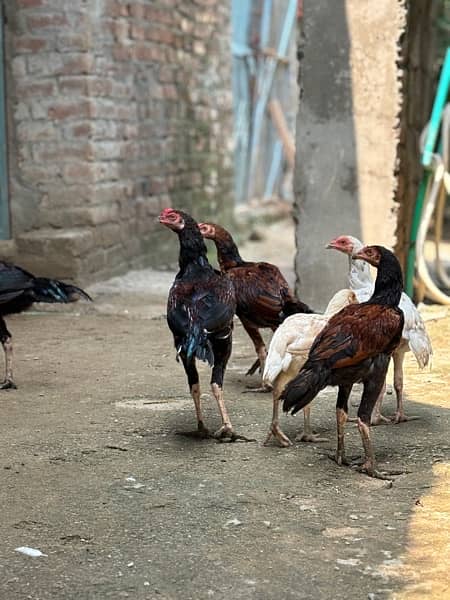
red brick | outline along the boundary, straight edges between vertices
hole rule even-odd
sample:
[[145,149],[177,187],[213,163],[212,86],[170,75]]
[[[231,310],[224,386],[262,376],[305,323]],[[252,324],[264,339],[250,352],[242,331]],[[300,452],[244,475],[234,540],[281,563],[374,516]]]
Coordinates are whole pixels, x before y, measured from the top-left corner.
[[60,162],[62,157],[64,160],[71,159],[78,159],[82,161],[88,161],[93,159],[94,151],[91,143],[77,143],[75,144],[51,144],[47,143],[43,144],[33,144],[33,156],[36,161],[37,162],[41,163],[49,161],[56,161]]
[[20,8],[24,9],[31,8],[36,8],[44,6],[44,0],[16,0],[17,7]]
[[154,59],[154,55],[153,50],[150,46],[143,44],[136,44],[133,50],[133,55],[136,60],[146,62],[150,62]]
[[84,33],[82,34],[66,34],[58,35],[57,42],[57,47],[60,52],[72,52],[74,51],[83,52],[88,50],[90,46],[90,37],[88,33]]
[[66,183],[80,183],[91,182],[95,181],[94,166],[90,163],[77,162],[66,165],[63,170],[63,177]]
[[138,40],[144,40],[146,37],[146,33],[145,29],[141,26],[133,24],[131,26],[131,38]]
[[62,94],[67,95],[86,95],[88,87],[86,77],[79,77],[76,76],[72,77],[60,78],[59,84],[59,88]]
[[169,45],[173,44],[174,40],[174,36],[172,32],[166,29],[162,29],[160,30],[159,31],[159,41],[162,41],[161,42]]
[[173,15],[172,11],[166,12],[156,8],[152,6],[147,6],[145,10],[145,17],[147,21],[153,22],[157,22],[165,24],[172,25],[173,23]]
[[129,13],[131,17],[138,19],[143,19],[146,15],[146,9],[144,5],[136,3],[131,3],[129,6]]
[[47,46],[47,40],[42,38],[22,37],[15,37],[13,44],[14,49],[17,53],[28,52],[37,52],[46,48]]
[[110,79],[97,77],[87,79],[87,86],[88,94],[92,96],[107,96],[111,95],[112,91],[112,82]]
[[125,46],[118,45],[113,47],[113,56],[115,60],[120,61],[130,61],[133,55],[133,48],[130,46],[127,47]]
[[105,5],[105,15],[112,17],[117,17],[121,15],[121,5],[115,0],[107,0],[107,1]]
[[115,38],[118,42],[123,43],[128,39],[129,35],[129,25],[127,21],[121,20],[116,20],[111,25],[111,31]]
[[66,15],[53,14],[55,15],[42,15],[30,17],[27,19],[28,29],[31,31],[41,29],[54,28],[58,28],[64,26],[69,26],[69,24]]
[[75,117],[86,117],[90,116],[90,106],[89,102],[78,102],[76,103],[63,103],[51,105],[48,109],[48,117],[53,120],[64,120],[68,118]]
[[64,57],[64,64],[61,70],[62,74],[72,75],[83,74],[87,74],[92,72],[94,68],[94,61],[92,55],[85,53],[87,54],[81,54],[77,56],[72,56]]
[[80,123],[72,126],[71,128],[71,132],[74,137],[89,137],[92,135],[93,129],[93,125],[89,122],[83,122],[85,123]]
[[37,122],[22,122],[17,127],[17,134],[18,140],[22,142],[35,141],[50,139],[56,139],[58,136],[58,132],[52,123],[44,121],[39,121]]
[[36,97],[48,97],[56,94],[56,85],[53,81],[45,83],[30,83],[26,82],[19,82],[17,86],[17,92],[21,99],[24,99]]

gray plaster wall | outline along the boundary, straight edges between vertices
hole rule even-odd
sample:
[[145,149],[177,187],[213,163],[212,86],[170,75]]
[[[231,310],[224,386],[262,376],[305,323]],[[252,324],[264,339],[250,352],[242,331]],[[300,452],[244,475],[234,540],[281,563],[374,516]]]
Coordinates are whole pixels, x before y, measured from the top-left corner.
[[346,285],[347,261],[342,255],[323,249],[331,238],[344,233],[355,235],[368,243],[381,243],[392,247],[395,243],[396,209],[395,203],[397,150],[399,134],[400,90],[398,61],[399,55],[399,39],[404,30],[406,9],[403,3],[384,0],[375,3],[368,0],[349,0],[331,3],[323,0],[305,4],[303,28],[299,43],[300,72],[299,77],[301,89],[296,136],[296,169],[294,183],[297,248],[296,265],[298,291],[302,299],[318,309],[323,309],[333,292]]

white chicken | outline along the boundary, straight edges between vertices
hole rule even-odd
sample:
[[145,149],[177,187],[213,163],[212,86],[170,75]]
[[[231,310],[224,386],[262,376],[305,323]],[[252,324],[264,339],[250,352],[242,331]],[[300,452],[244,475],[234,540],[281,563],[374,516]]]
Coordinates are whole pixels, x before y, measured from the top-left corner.
[[[381,413],[381,403],[384,397],[385,385],[375,407],[372,417],[372,425],[393,421],[398,423],[418,418],[405,415],[403,405],[403,366],[404,356],[407,351],[412,350],[420,369],[428,365],[433,353],[430,339],[425,328],[424,322],[419,312],[407,294],[402,293],[399,306],[404,315],[404,325],[401,343],[393,354],[394,374],[394,388],[396,393],[397,403],[396,414],[390,419],[385,418]],[[355,293],[359,303],[364,302],[371,297],[374,287],[369,266],[365,261],[353,260],[352,256],[365,246],[361,241],[352,236],[339,236],[330,242],[327,246],[349,255],[349,271],[348,278],[350,287]]]
[[[281,446],[286,447],[292,444],[291,440],[282,431],[279,424],[279,401],[281,394],[285,387],[297,374],[307,359],[312,343],[331,317],[349,304],[357,302],[355,293],[349,289],[344,289],[337,292],[330,301],[324,314],[309,314],[301,313],[295,314],[285,319],[275,332],[270,343],[263,374],[263,385],[272,386],[273,406],[273,415],[270,429],[264,444],[268,443],[272,436],[276,438]],[[327,441],[313,433],[310,422],[310,407],[306,406],[304,410],[304,430],[300,440],[310,442]]]

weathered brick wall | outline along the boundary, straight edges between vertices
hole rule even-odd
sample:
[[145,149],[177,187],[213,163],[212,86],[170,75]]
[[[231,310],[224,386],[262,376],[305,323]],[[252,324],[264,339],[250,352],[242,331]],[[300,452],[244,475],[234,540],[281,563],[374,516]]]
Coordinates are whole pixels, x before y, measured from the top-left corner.
[[44,272],[90,280],[146,264],[163,265],[174,258],[174,243],[167,247],[155,218],[163,206],[180,206],[203,218],[212,215],[226,220],[232,211],[231,151],[231,111],[229,3],[202,0],[18,0],[5,5],[7,17],[8,95],[12,227],[21,263]]

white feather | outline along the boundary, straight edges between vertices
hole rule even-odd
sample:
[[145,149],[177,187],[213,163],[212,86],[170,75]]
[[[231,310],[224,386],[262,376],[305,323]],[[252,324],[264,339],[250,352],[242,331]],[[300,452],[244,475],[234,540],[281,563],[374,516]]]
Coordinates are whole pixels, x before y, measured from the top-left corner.
[[355,295],[351,290],[345,289],[337,292],[330,301],[324,314],[308,314],[300,313],[292,315],[284,320],[275,332],[270,343],[263,375],[263,383],[272,386],[282,372],[287,373],[291,367],[295,369],[294,377],[307,358],[311,345],[316,337],[331,317],[347,305],[356,301]]
[[[399,306],[404,315],[404,326],[402,334],[403,339],[408,343],[408,347],[413,353],[420,368],[424,368],[428,364],[433,353],[432,348],[431,341],[426,331],[424,322],[420,313],[408,295],[403,292],[400,301]],[[349,273],[348,278],[350,287],[355,293],[359,302],[365,302],[370,298],[373,292],[374,286],[370,272],[369,266],[365,261],[359,260],[354,260],[349,256]],[[355,237],[348,236],[353,245],[353,253],[357,252],[363,248],[363,243]]]

